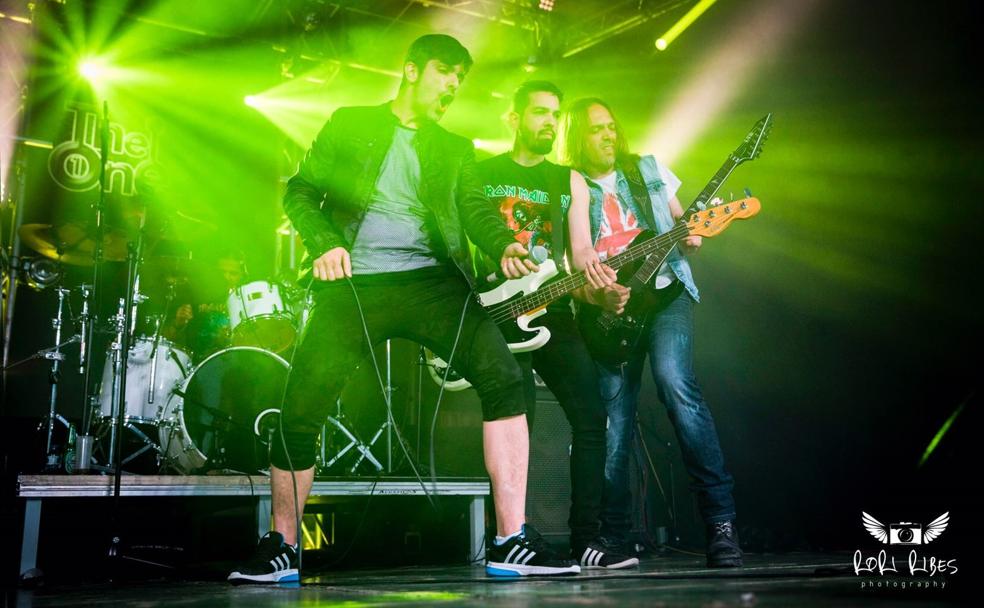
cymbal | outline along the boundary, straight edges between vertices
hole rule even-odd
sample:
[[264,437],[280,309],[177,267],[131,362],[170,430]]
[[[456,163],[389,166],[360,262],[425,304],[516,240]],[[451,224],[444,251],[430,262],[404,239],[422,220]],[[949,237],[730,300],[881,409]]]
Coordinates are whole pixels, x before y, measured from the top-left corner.
[[174,210],[174,216],[180,220],[195,225],[199,229],[210,233],[218,230],[218,228],[213,222],[203,218],[197,217],[178,209]]
[[[86,266],[92,264],[92,253],[96,241],[88,235],[89,231],[83,226],[75,223],[69,223],[55,227],[49,224],[25,224],[20,227],[19,234],[24,244],[43,256],[70,265]],[[108,261],[124,261],[127,257],[127,239],[125,234],[117,230],[106,228],[103,236],[102,259]]]

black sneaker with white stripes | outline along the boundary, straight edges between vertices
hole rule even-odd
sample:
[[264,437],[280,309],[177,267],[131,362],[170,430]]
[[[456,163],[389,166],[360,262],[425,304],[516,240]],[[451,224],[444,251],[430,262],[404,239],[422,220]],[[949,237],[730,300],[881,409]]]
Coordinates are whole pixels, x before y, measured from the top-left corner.
[[271,531],[261,539],[253,556],[249,561],[229,574],[227,580],[234,584],[253,583],[271,583],[294,582],[299,581],[298,560],[296,549],[292,546],[285,544],[283,537],[280,533]]
[[608,542],[602,536],[584,546],[572,548],[572,554],[582,568],[591,569],[620,569],[638,566],[639,562],[638,558],[620,553],[617,543]]
[[487,552],[486,573],[491,576],[508,577],[559,575],[579,574],[580,568],[573,560],[563,558],[546,542],[533,526],[524,524],[521,534],[511,538],[499,546],[494,544]]

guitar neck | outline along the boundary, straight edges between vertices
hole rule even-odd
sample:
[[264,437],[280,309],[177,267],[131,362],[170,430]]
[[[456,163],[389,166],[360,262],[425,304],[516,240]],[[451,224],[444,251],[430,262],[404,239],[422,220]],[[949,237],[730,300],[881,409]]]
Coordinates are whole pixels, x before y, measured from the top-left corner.
[[[720,188],[741,161],[731,155],[722,165],[684,212],[677,227],[687,222],[694,213],[703,210]],[[664,263],[675,243],[686,236],[686,230],[683,235],[674,239],[667,245],[663,247],[664,251],[655,251],[647,260],[633,275],[630,281],[634,287],[646,284]],[[673,230],[664,234],[669,235]]]
[[[664,250],[668,253],[669,249],[676,241],[687,236],[689,231],[686,225],[681,223],[674,226],[670,231],[636,245],[631,246],[623,252],[607,260],[606,264],[615,271],[639,259]],[[553,282],[524,297],[512,304],[517,316],[530,310],[542,307],[567,294],[583,286],[588,282],[585,273],[582,271]]]
[[702,210],[706,207],[708,201],[712,199],[724,182],[742,161],[733,156],[729,157],[705,186],[683,214],[682,218],[685,222],[694,212]]

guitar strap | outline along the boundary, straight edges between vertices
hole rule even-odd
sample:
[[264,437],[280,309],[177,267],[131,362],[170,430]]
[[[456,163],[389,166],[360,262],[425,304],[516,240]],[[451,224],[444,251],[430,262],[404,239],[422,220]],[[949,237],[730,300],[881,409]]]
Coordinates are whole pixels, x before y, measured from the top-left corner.
[[[641,158],[634,160],[622,167],[627,179],[632,197],[644,215],[649,227],[654,233],[658,232],[653,210],[653,202],[643,178],[641,172],[640,166]],[[652,279],[652,275],[647,279],[646,284],[651,286],[650,280]],[[674,284],[681,283],[680,281],[674,280]],[[673,294],[674,297],[679,294]]]
[[566,249],[567,236],[566,215],[567,209],[564,208],[562,196],[565,191],[565,184],[569,187],[571,169],[555,164],[556,169],[549,181],[548,192],[551,224],[552,228],[551,235],[551,257],[557,265],[557,269],[565,269],[564,256]]
[[641,173],[639,165],[642,159],[633,159],[633,161],[622,165],[621,167],[627,179],[630,191],[636,205],[643,214],[651,231],[656,232],[657,228],[653,212],[653,203]]

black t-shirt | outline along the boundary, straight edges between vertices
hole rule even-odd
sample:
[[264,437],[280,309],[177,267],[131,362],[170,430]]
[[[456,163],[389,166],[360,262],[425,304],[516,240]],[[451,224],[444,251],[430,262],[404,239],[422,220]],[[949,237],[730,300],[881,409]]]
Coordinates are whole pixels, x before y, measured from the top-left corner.
[[[486,196],[500,213],[517,240],[530,252],[534,246],[542,246],[558,264],[558,268],[563,269],[562,260],[567,243],[566,216],[571,203],[570,180],[570,169],[545,160],[537,165],[529,167],[518,164],[506,153],[478,163],[478,174],[483,184]],[[481,278],[498,268],[498,260],[490,260],[486,257],[476,255],[476,268]],[[568,306],[566,297],[550,306]],[[552,205],[560,205],[559,213],[552,212]],[[561,226],[554,226],[554,217],[560,218]],[[556,241],[560,246],[560,251],[554,251]],[[555,230],[560,231],[556,239],[554,234]]]

